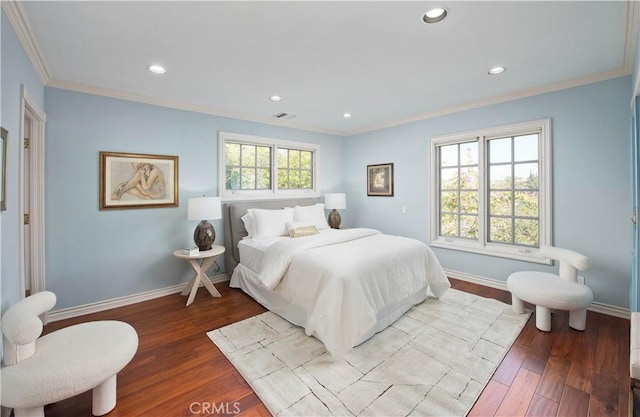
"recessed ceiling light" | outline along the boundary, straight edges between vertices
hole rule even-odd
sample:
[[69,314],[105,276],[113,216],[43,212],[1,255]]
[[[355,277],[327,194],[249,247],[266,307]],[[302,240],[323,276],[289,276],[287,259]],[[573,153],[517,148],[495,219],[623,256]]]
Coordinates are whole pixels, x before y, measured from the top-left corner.
[[167,72],[167,71],[163,66],[159,65],[150,65],[148,68],[148,70],[156,74],[166,74]]
[[349,113],[344,113],[342,117],[346,119],[348,119],[352,117],[353,116]]
[[497,75],[502,73],[506,71],[506,68],[504,67],[498,66],[490,69],[488,72],[489,75]]
[[433,24],[431,23],[436,23],[441,21],[446,17],[448,13],[446,9],[442,8],[435,8],[428,11],[423,15],[422,20],[426,23]]
[[277,102],[282,100],[282,97],[275,95],[274,95],[269,98],[269,99],[274,102]]

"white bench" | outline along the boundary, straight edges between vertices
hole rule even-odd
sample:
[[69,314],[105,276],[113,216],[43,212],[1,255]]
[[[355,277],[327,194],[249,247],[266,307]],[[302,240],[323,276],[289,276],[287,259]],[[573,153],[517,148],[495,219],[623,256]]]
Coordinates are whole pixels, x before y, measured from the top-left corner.
[[64,328],[39,338],[43,328],[39,315],[51,309],[55,303],[55,295],[50,292],[41,292],[24,299],[12,306],[2,318],[5,360],[0,372],[1,384],[1,405],[15,409],[15,417],[44,417],[44,405],[57,402],[92,389],[92,413],[97,416],[104,415],[116,406],[116,374],[126,366],[136,353],[138,345],[138,334],[129,324],[119,321],[93,321]]

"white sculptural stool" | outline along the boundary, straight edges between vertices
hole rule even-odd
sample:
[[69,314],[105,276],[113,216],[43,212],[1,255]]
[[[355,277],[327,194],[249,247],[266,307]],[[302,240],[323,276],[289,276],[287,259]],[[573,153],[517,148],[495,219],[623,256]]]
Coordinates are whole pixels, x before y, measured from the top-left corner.
[[44,416],[44,405],[57,402],[92,389],[92,413],[97,416],[104,415],[116,406],[116,376],[130,361],[136,353],[138,345],[138,335],[133,327],[122,321],[96,321],[78,324],[58,330],[39,338],[43,328],[39,315],[51,309],[56,301],[55,294],[45,291],[23,299],[8,310],[2,318],[5,360],[1,371],[1,405],[13,408],[16,417],[28,416],[33,417]]
[[571,328],[583,331],[586,327],[586,315],[587,309],[593,301],[593,291],[587,286],[577,282],[577,271],[589,269],[589,258],[570,250],[546,246],[540,248],[540,254],[548,258],[560,261],[559,274],[534,271],[523,271],[512,273],[507,280],[507,286],[512,295],[512,305],[515,312],[525,313],[524,302],[528,302],[536,306],[536,326],[540,331],[551,331],[551,309],[569,311],[569,324]]

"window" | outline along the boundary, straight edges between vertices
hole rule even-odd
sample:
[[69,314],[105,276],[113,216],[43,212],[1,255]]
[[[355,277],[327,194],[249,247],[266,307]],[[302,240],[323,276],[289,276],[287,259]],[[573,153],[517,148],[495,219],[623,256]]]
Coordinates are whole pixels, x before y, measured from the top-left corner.
[[228,190],[267,190],[271,189],[271,147],[229,142],[225,142],[224,155],[226,163],[225,188]]
[[537,254],[538,247],[551,243],[551,181],[550,150],[550,119],[531,122],[478,131],[432,138],[431,145],[432,187],[431,242],[433,246],[544,263],[549,262]]
[[313,144],[293,142],[253,136],[221,132],[219,138],[220,170],[219,174],[222,196],[228,199],[267,198],[273,198],[278,196],[289,197],[296,195],[317,196],[318,182],[317,160],[319,152],[319,146]]
[[283,148],[278,148],[278,189],[302,189],[307,190],[312,189],[313,179],[313,171],[312,166],[313,154],[311,151]]

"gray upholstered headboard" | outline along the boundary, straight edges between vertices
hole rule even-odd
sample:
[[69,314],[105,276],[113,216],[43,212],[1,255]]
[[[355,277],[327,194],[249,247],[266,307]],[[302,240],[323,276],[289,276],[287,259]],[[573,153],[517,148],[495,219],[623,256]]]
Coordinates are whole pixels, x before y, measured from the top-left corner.
[[241,218],[249,209],[253,208],[270,209],[280,209],[286,207],[293,207],[297,205],[303,206],[316,204],[316,198],[300,198],[298,199],[273,200],[261,201],[223,203],[224,242],[225,248],[225,267],[227,274],[231,275],[236,266],[240,262],[239,255],[238,242],[248,235]]

